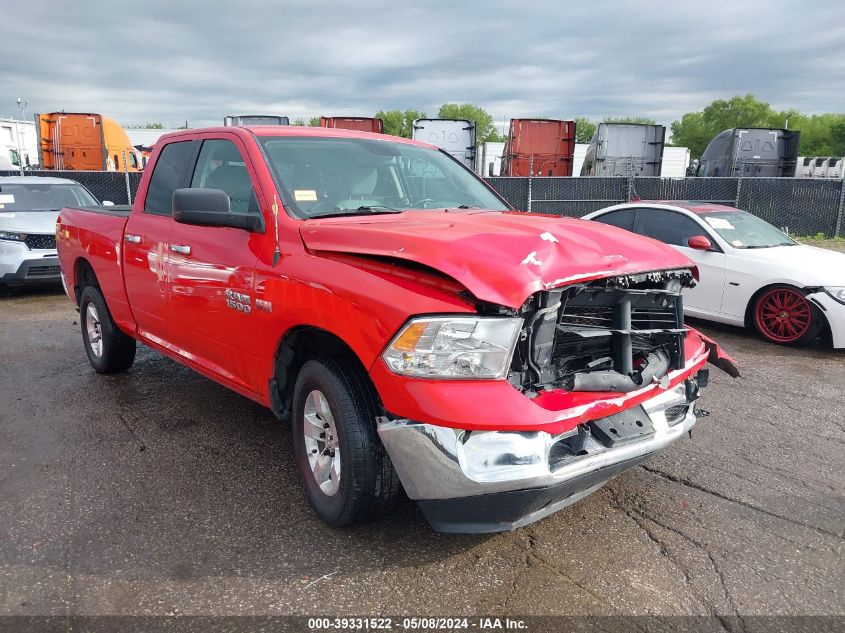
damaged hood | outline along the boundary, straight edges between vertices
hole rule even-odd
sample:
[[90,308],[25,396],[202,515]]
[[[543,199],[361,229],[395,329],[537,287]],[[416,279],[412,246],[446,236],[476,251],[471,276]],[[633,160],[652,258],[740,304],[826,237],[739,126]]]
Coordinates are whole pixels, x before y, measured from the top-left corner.
[[515,308],[520,307],[529,296],[538,291],[585,280],[618,275],[695,266],[688,258],[670,247],[612,226],[568,218],[524,213],[469,210],[427,210],[375,216],[361,216],[314,219],[303,222],[300,231],[305,246],[312,251],[343,253],[406,260],[433,268],[461,283],[479,300]]

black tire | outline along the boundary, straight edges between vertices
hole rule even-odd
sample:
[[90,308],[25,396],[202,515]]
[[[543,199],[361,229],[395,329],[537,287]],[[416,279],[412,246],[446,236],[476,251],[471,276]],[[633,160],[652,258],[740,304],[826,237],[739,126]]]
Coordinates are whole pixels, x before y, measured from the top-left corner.
[[[327,359],[307,361],[298,373],[293,395],[292,432],[295,456],[301,479],[312,507],[321,520],[334,527],[343,527],[365,522],[386,514],[394,507],[402,492],[401,484],[385,449],[377,435],[376,426],[377,404],[372,389],[359,369],[351,363]],[[305,438],[306,413],[305,408],[308,397],[315,389],[323,394],[329,406],[336,430],[341,466],[337,491],[330,495],[320,488],[309,461]]]
[[[90,363],[97,373],[107,374],[126,371],[133,364],[136,352],[136,343],[134,339],[120,330],[115,324],[100,290],[94,286],[88,286],[83,289],[80,298],[80,325],[85,349]],[[102,345],[99,355],[95,350],[89,337],[88,326],[95,323],[89,310],[89,304],[94,307],[99,323],[98,328]]]

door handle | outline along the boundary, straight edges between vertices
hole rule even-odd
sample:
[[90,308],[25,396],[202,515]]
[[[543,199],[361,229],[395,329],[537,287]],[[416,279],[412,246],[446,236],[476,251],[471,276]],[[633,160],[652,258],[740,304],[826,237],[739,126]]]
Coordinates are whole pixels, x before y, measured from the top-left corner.
[[170,248],[171,251],[185,255],[191,255],[191,248],[189,245],[175,244],[171,244]]
[[138,244],[141,242],[141,237],[140,235],[132,234],[125,234],[124,236],[124,240],[131,243]]

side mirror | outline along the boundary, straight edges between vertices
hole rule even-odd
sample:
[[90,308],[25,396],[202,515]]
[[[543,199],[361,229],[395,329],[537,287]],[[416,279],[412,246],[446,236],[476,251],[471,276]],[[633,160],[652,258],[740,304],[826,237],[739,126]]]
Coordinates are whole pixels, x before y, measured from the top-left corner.
[[263,231],[263,219],[261,215],[253,214],[231,214],[230,197],[223,190],[207,188],[183,188],[174,190],[172,201],[172,214],[175,221],[184,224],[237,228],[252,231]]
[[114,202],[109,200],[105,200],[101,202],[103,206],[114,206]]
[[697,235],[689,238],[687,244],[690,248],[703,251],[709,251],[712,247],[712,243],[706,236],[702,235]]

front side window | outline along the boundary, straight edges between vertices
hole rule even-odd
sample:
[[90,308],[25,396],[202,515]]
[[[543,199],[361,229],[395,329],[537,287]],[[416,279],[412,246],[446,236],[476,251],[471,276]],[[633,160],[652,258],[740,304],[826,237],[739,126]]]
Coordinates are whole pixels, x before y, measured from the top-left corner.
[[244,160],[236,146],[232,141],[221,139],[203,141],[191,181],[191,188],[209,188],[223,190],[230,198],[231,212],[236,213],[260,213],[251,182]]
[[181,141],[167,144],[162,150],[155,164],[145,199],[145,212],[162,215],[171,215],[173,192],[184,185],[188,165],[193,149],[193,141]]
[[735,248],[743,249],[766,248],[777,246],[789,246],[798,244],[787,235],[763,220],[747,212],[738,210],[736,211],[722,211],[705,213],[701,215],[702,219],[727,242]]
[[407,143],[371,139],[312,137],[270,137],[261,138],[271,168],[282,191],[285,204],[296,216],[304,218],[379,210],[410,210],[471,207],[493,210],[509,210],[508,206],[471,172],[444,152]]
[[677,212],[659,209],[641,208],[636,212],[635,233],[656,239],[667,244],[687,247],[689,238],[706,233],[700,226],[691,219]]

